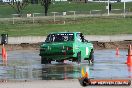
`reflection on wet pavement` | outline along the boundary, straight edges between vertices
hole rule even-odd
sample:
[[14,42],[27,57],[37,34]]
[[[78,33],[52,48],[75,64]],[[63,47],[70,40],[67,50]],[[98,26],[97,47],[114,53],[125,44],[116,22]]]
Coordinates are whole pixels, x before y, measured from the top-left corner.
[[115,50],[111,50],[106,49],[108,50],[95,50],[94,55],[95,59],[95,63],[92,65],[88,65],[87,62],[79,64],[74,62],[75,63],[68,61],[65,63],[60,63],[52,62],[52,64],[42,65],[40,64],[40,60],[39,51],[21,50],[11,51],[7,51],[8,53],[8,64],[7,66],[3,66],[2,63],[2,59],[0,62],[0,79],[17,80],[46,80],[55,79],[59,80],[68,79],[76,79],[81,76],[80,72],[81,68],[85,68],[89,69],[89,74],[90,78],[132,78],[132,67],[128,67],[125,63],[127,58],[127,50],[120,50],[120,55],[117,57],[115,54]]

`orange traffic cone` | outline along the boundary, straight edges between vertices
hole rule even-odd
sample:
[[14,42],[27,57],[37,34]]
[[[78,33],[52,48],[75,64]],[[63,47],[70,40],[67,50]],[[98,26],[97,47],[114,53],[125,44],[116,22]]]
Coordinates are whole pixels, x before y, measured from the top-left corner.
[[85,77],[88,78],[90,78],[87,76],[89,76],[87,72],[86,71]]
[[128,53],[127,58],[127,62],[126,62],[128,66],[132,66],[132,52],[131,45],[129,45]]
[[8,62],[7,61],[7,53],[5,49],[4,61]]
[[116,51],[116,56],[119,56],[119,48],[117,46]]
[[2,51],[2,59],[4,60],[5,53],[5,49],[3,44]]
[[2,52],[2,57],[3,63],[7,62],[7,54],[6,50],[4,46],[4,45],[3,43]]

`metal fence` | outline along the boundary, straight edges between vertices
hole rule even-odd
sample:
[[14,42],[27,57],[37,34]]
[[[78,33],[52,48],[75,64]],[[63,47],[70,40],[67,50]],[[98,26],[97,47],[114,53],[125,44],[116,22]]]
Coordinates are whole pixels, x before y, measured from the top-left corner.
[[132,12],[129,12],[127,9],[124,14],[124,10],[122,9],[112,9],[110,12],[110,14],[107,14],[107,11],[102,10],[98,10],[84,11],[86,12],[82,11],[83,12],[79,11],[75,11],[59,12],[54,12],[48,13],[48,16],[44,16],[44,13],[38,13],[26,14],[22,14],[21,16],[18,14],[12,14],[12,18],[0,18],[0,22],[9,22],[13,24],[18,23],[39,23],[43,22],[48,23],[48,22],[52,23],[50,22],[56,23],[56,22],[60,23],[64,23],[64,25],[66,21],[68,21],[75,20],[79,18],[92,17],[117,17],[117,16],[120,17],[130,17],[132,16]]

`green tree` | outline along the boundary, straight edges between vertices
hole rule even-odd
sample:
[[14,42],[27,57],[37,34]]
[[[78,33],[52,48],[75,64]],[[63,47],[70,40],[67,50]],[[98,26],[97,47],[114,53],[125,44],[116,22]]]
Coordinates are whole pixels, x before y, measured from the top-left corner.
[[49,5],[51,4],[51,0],[41,0],[41,4],[44,8],[45,17],[46,16],[47,16]]
[[85,2],[86,4],[88,0],[85,0]]
[[21,14],[23,9],[31,2],[28,0],[12,0],[12,2],[8,2],[9,5],[15,10],[17,14]]

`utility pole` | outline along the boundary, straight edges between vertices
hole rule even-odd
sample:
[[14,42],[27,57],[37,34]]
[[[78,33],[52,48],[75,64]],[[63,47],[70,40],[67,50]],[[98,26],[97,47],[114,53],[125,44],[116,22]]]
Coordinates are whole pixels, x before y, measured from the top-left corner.
[[110,0],[108,0],[108,6],[107,7],[108,11],[108,15],[109,17],[110,9],[109,11]]
[[125,9],[126,5],[125,0],[124,1],[124,19],[126,15],[126,10]]

